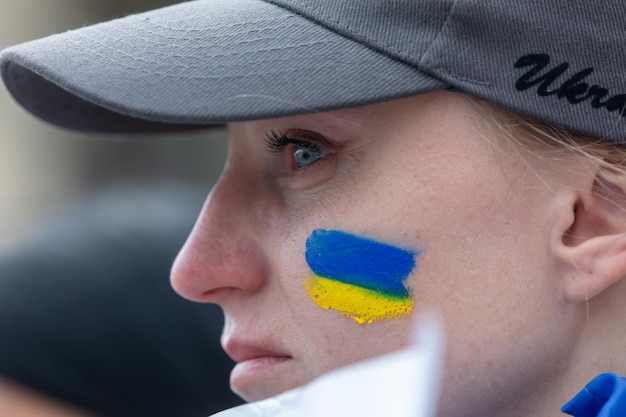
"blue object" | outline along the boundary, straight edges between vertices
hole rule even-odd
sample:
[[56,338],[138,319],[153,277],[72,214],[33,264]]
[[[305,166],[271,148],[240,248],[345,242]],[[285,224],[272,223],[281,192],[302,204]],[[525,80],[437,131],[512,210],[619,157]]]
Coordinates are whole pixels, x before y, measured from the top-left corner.
[[306,243],[306,261],[314,273],[319,276],[389,294],[408,296],[408,291],[403,282],[407,279],[415,266],[415,257],[420,252],[414,252],[337,230],[329,230],[317,229],[312,232]]
[[563,406],[562,411],[575,417],[621,417],[626,416],[626,379],[617,375],[609,373],[605,373],[600,375],[594,379],[580,392],[571,400]]

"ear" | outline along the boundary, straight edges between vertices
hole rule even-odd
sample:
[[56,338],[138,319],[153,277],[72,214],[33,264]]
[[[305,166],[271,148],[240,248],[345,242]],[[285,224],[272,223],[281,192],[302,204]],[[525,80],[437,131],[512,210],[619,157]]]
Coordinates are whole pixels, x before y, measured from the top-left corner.
[[589,172],[586,179],[579,180],[576,186],[559,198],[557,205],[557,218],[551,238],[551,243],[560,263],[560,268],[565,299],[571,302],[585,302],[595,297],[626,276],[626,173],[597,166],[596,172]]

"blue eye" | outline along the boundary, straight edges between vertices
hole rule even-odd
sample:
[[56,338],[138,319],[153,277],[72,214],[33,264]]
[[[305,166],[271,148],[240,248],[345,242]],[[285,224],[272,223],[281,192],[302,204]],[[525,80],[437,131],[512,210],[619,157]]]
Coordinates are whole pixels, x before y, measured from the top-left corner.
[[305,168],[321,159],[325,155],[325,151],[316,145],[309,143],[296,143],[294,146],[293,156],[295,165],[298,170]]
[[300,170],[305,168],[324,158],[327,154],[327,151],[314,143],[305,140],[295,139],[289,137],[280,132],[271,131],[270,133],[266,135],[266,143],[270,151],[275,152],[282,152],[286,149],[289,149],[291,153],[290,158],[292,158],[293,168]]

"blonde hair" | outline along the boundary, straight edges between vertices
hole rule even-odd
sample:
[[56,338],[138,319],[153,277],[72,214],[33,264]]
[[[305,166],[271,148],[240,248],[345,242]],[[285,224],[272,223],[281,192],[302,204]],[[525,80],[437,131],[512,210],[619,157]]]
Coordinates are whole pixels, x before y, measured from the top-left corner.
[[560,169],[559,161],[570,161],[577,158],[586,165],[597,166],[595,185],[597,193],[604,199],[617,207],[626,216],[626,145],[621,145],[542,121],[510,111],[480,99],[469,97],[469,103],[482,128],[493,134],[504,136],[507,140],[526,162],[532,171],[541,178],[547,181],[545,177],[538,171],[534,169],[537,165],[530,164],[525,156],[529,155],[545,162],[544,166]]
[[590,159],[601,167],[612,170],[618,170],[626,175],[626,145],[620,145],[598,138],[575,131],[561,127],[507,110],[491,103],[468,95],[468,101],[484,125],[497,130],[498,133],[503,134],[515,144],[537,156],[550,159],[561,158],[568,154]]

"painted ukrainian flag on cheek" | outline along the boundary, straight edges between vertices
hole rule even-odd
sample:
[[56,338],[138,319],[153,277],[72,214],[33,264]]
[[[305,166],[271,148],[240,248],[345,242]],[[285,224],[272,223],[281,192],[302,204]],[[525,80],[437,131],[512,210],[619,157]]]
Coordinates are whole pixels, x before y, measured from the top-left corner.
[[306,243],[306,260],[312,271],[310,278],[304,282],[304,286],[312,300],[319,306],[325,309],[332,309],[352,318],[359,324],[368,323],[383,319],[389,319],[411,314],[414,306],[413,298],[404,283],[415,267],[415,257],[420,253],[405,250],[397,247],[336,230],[320,230],[313,231]]

